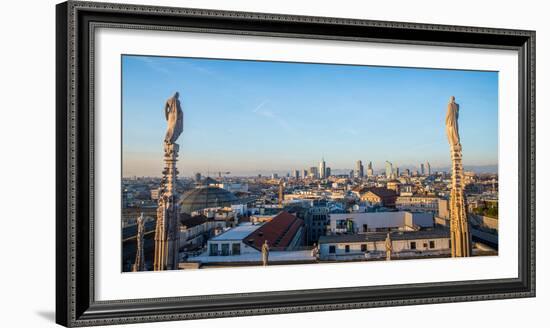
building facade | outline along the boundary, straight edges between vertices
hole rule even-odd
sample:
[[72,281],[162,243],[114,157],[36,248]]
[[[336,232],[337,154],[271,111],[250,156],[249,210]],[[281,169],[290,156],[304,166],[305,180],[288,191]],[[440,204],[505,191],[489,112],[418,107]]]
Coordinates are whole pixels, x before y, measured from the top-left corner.
[[329,222],[327,231],[332,235],[337,234],[360,234],[376,232],[393,231],[411,231],[430,228],[434,228],[434,217],[432,213],[426,212],[414,212],[400,211],[398,212],[374,212],[329,214]]
[[431,196],[400,196],[396,198],[395,206],[398,210],[417,211],[428,211],[436,213],[438,212],[439,204],[439,198]]
[[[368,234],[342,235],[321,236],[319,240],[319,258],[324,261],[339,260],[373,260],[386,258],[386,243],[387,233],[370,233]],[[391,259],[408,258],[431,257],[437,257],[448,256],[450,253],[450,236],[448,230],[441,230],[425,231],[395,232],[390,233],[390,237],[392,249],[391,255]]]
[[307,210],[305,219],[306,237],[306,244],[311,245],[318,242],[319,237],[325,235],[329,216],[329,208],[325,206],[315,206]]
[[386,188],[376,187],[374,188],[369,188],[366,192],[362,193],[360,197],[361,201],[366,201],[373,205],[388,207],[390,208],[395,207],[395,202],[397,197],[397,193],[393,190],[390,190]]

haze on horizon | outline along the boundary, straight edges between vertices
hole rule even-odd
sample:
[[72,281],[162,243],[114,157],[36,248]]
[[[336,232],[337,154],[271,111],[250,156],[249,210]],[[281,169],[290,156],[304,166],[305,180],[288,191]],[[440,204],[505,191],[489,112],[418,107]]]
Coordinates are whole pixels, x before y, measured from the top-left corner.
[[274,173],[282,174],[318,165],[322,157],[333,170],[353,170],[356,160],[362,160],[365,167],[371,160],[376,171],[383,170],[386,159],[401,168],[414,168],[428,160],[435,170],[450,167],[449,149],[445,134],[444,121],[449,97],[453,94],[460,105],[459,124],[465,167],[496,168],[498,161],[498,72],[297,63],[137,56],[123,55],[122,60],[122,98],[123,176],[160,176],[162,168],[162,144],[166,126],[163,110],[164,102],[178,90],[184,113],[184,132],[177,141],[180,145],[179,171],[181,176],[191,176],[197,173],[214,176],[220,171],[230,171],[232,175],[249,176]]

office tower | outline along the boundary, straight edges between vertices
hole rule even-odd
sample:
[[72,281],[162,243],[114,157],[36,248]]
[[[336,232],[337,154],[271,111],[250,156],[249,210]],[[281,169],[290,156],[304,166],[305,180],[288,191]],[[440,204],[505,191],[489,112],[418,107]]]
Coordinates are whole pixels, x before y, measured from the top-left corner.
[[358,160],[356,163],[355,173],[355,177],[360,179],[363,178],[364,174],[364,168],[361,160]]
[[389,179],[392,177],[393,170],[393,166],[391,162],[387,161],[385,163],[385,170],[386,178]]
[[420,166],[420,173],[423,177],[425,174],[425,169],[424,164],[421,163]]
[[319,164],[319,178],[323,179],[326,178],[326,164],[323,157],[323,159]]
[[309,176],[313,178],[318,178],[319,176],[318,168],[314,166],[312,166],[311,168],[310,166],[309,172]]
[[370,161],[367,167],[367,175],[368,177],[372,177],[374,174],[373,165],[372,167],[372,162]]

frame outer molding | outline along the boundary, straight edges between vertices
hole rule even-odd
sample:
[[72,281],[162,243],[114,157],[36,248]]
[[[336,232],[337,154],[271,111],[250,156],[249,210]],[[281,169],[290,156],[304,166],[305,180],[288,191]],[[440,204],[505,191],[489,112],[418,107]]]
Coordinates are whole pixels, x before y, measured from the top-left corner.
[[[531,31],[444,25],[439,25],[337,18],[256,13],[75,1],[69,1],[56,5],[56,236],[56,322],[67,327],[210,318],[351,309],[372,307],[395,306],[527,297],[534,297],[536,272],[535,257],[535,32]],[[94,301],[93,246],[93,204],[93,165],[85,166],[87,160],[93,161],[93,97],[89,96],[89,118],[79,114],[83,102],[79,103],[78,92],[85,86],[78,83],[86,76],[79,75],[84,66],[80,62],[82,41],[79,36],[79,16],[80,12],[151,15],[175,19],[198,18],[214,20],[227,19],[267,24],[278,22],[307,24],[345,31],[349,27],[370,28],[432,34],[444,33],[447,37],[454,32],[474,38],[479,35],[498,40],[493,43],[446,42],[441,40],[402,39],[297,33],[278,33],[273,31],[198,29],[204,32],[362,41],[475,47],[518,50],[520,54],[520,117],[519,122],[520,150],[520,177],[519,214],[525,222],[520,222],[520,242],[519,278],[511,291],[485,293],[473,295],[434,296],[384,299],[379,300],[323,303],[319,302],[302,305],[274,306],[206,311],[183,310],[177,306],[178,302],[191,299],[205,301],[216,299],[215,295],[192,297],[105,301]],[[359,287],[337,289],[376,293],[378,289],[393,290],[401,286],[391,285],[366,288]],[[410,284],[408,288],[431,287],[451,288],[460,282],[446,282],[433,284]],[[274,297],[278,295],[299,295],[301,291],[254,293]],[[132,28],[154,29],[172,29],[165,25],[138,25]],[[311,293],[318,296],[329,295],[335,291],[321,289]],[[93,32],[98,23],[90,22],[90,33],[88,40],[93,40]],[[89,203],[82,204],[82,192],[88,193]],[[504,45],[497,42],[503,38],[517,43]],[[93,69],[89,71],[89,83],[93,88]],[[227,295],[230,298],[247,297],[252,294]],[[82,275],[82,260],[89,265]],[[471,286],[485,281],[472,281]],[[82,191],[82,184],[90,188]],[[89,257],[82,256],[89,250]],[[90,214],[89,221],[83,220]],[[78,236],[87,236],[83,240]]]

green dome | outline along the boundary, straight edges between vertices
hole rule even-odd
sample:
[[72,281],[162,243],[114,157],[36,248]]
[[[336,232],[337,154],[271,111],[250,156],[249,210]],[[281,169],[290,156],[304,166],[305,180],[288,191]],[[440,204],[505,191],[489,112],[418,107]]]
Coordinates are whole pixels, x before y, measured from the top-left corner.
[[229,206],[237,202],[238,198],[232,193],[224,189],[212,186],[202,186],[185,192],[180,199],[180,208],[182,213],[190,213],[194,211],[206,208]]

